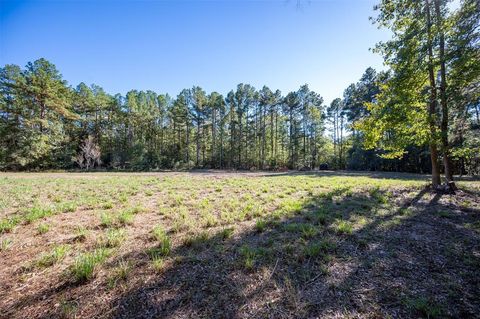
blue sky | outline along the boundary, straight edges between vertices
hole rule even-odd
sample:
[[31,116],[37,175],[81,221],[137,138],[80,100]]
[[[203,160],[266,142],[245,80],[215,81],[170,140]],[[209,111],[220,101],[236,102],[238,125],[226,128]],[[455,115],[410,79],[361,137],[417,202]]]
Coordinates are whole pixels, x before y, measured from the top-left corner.
[[0,1],[0,65],[17,64],[23,66],[28,62],[43,57],[54,63],[69,83],[74,86],[81,82],[98,84],[110,93],[125,93],[131,89],[151,90],[176,96],[181,89],[197,85],[209,92],[214,90],[224,94],[241,82],[253,84],[257,89],[267,84],[271,89],[279,89],[285,94],[305,83],[324,97],[327,103],[340,96],[347,85],[358,80],[368,66],[382,69],[382,58],[368,50],[378,41],[388,39],[388,31],[377,29],[367,18],[374,15],[373,6],[377,0],[331,0],[309,1],[266,1],[101,1]]

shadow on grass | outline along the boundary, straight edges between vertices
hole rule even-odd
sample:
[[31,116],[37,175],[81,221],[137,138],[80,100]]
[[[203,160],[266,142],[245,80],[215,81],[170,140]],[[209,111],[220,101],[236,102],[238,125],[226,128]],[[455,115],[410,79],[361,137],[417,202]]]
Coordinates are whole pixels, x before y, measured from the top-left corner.
[[[355,177],[368,177],[378,179],[410,180],[425,181],[430,181],[432,175],[426,174],[421,174],[398,172],[374,171],[353,171],[342,170],[338,171],[291,171],[279,173],[272,172],[270,173],[266,172],[263,176],[267,177],[286,176],[312,176],[323,177],[327,176],[336,177],[340,176]],[[480,176],[455,176],[455,181],[476,181],[480,180]]]
[[[478,233],[465,227],[465,223],[479,220],[478,213],[454,210],[442,203],[440,194],[432,194],[424,188],[411,197],[401,192],[388,196],[380,190],[364,194],[350,194],[345,190],[338,190],[316,197],[305,197],[300,207],[285,207],[256,223],[252,222],[240,223],[231,235],[224,229],[211,229],[176,246],[170,253],[161,269],[152,270],[151,251],[144,246],[126,255],[118,256],[110,264],[115,264],[120,260],[131,260],[134,265],[124,290],[115,296],[109,305],[110,312],[92,314],[99,317],[127,318],[294,318],[359,316],[364,317],[410,317],[414,316],[435,317],[471,317],[480,314],[478,295],[480,288],[480,237]],[[13,310],[39,300],[44,295],[67,293],[69,287],[62,286],[45,289],[35,296],[19,300]],[[79,300],[81,308],[101,297],[96,294],[96,287],[86,284],[80,296],[71,295],[72,299]],[[49,319],[60,314],[56,310],[48,314]]]
[[479,291],[479,258],[472,253],[479,248],[479,238],[466,229],[459,229],[458,217],[439,222],[435,214],[441,195],[436,194],[429,200],[424,198],[432,196],[423,189],[415,197],[407,199],[397,210],[382,209],[382,194],[344,197],[340,203],[332,203],[330,196],[306,199],[302,208],[275,219],[271,218],[254,228],[241,231],[230,238],[225,238],[223,231],[180,246],[170,253],[173,261],[148,283],[131,287],[114,302],[115,308],[112,318],[186,318],[197,317],[220,318],[248,318],[263,317],[278,318],[357,315],[366,316],[449,316],[460,317],[478,314],[480,303],[475,297]]

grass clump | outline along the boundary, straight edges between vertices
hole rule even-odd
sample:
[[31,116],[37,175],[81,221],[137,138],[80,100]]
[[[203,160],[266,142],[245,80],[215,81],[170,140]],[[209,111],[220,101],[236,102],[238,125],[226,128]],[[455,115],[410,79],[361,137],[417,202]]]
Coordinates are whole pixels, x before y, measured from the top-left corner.
[[43,223],[37,226],[37,233],[41,235],[42,234],[44,234],[48,232],[50,228],[51,227],[47,224]]
[[256,221],[255,228],[258,232],[263,232],[267,226],[267,222],[264,220],[260,219]]
[[113,217],[110,213],[103,212],[100,216],[100,225],[103,227],[110,227],[112,226],[114,222]]
[[326,224],[328,221],[328,215],[326,211],[322,209],[321,209],[314,212],[310,215],[308,215],[308,218],[314,222],[314,223],[322,225],[326,225]]
[[300,227],[301,234],[303,238],[310,238],[314,237],[317,233],[317,230],[313,225],[309,224],[301,224]]
[[441,210],[437,212],[438,216],[444,218],[450,218],[451,216],[451,215],[448,211],[442,210]]
[[102,204],[102,206],[103,209],[109,209],[113,208],[114,204],[113,206],[113,202],[109,201]]
[[222,240],[225,240],[231,237],[233,237],[232,236],[234,232],[234,228],[232,227],[228,227],[221,230],[223,231],[220,232],[220,236]]
[[125,231],[122,229],[108,229],[104,237],[102,237],[98,243],[98,246],[101,247],[112,248],[120,246],[125,240],[126,236]]
[[25,220],[27,223],[31,223],[39,219],[40,219],[53,215],[53,210],[49,207],[34,207],[29,210],[25,216]]
[[336,231],[340,234],[344,234],[348,235],[352,233],[353,231],[353,226],[350,222],[346,221],[340,221],[336,226]]
[[4,251],[8,250],[11,246],[13,242],[12,241],[11,239],[7,238],[0,240],[0,251]]
[[254,268],[256,260],[255,260],[257,253],[255,249],[250,247],[246,245],[243,245],[240,249],[240,254],[242,258],[242,265],[245,269],[250,270]]
[[89,280],[94,277],[94,273],[99,264],[103,263],[108,257],[110,253],[109,249],[104,248],[100,248],[93,251],[82,254],[77,257],[74,264],[71,269],[71,273],[74,281],[77,282],[81,282]]
[[124,225],[122,226],[128,225],[133,223],[134,215],[131,210],[126,210],[122,212],[117,216],[117,219],[120,225]]
[[63,203],[57,207],[57,209],[59,212],[66,213],[71,212],[75,212],[77,208],[77,205],[73,202],[65,202],[67,203]]
[[60,313],[63,318],[77,318],[78,306],[77,302],[73,301],[62,300],[60,303],[60,308],[59,306]]
[[0,234],[9,232],[18,224],[20,220],[18,216],[14,216],[12,217],[0,219]]
[[152,235],[153,237],[158,243],[157,251],[159,255],[165,256],[169,255],[169,254],[171,250],[171,241],[165,230],[160,226],[158,224],[152,231]]
[[112,288],[116,286],[120,281],[126,281],[132,269],[132,267],[131,263],[124,260],[121,260],[118,264],[118,266],[114,268],[111,275],[108,280],[108,286]]
[[210,238],[209,233],[205,231],[204,231],[197,234],[192,235],[185,238],[184,245],[188,247],[199,248],[206,243],[207,243]]
[[309,244],[304,247],[304,255],[307,257],[315,258],[316,257],[325,255],[329,252],[335,249],[335,244],[332,242],[328,240],[320,240],[322,241],[318,241],[307,243]]
[[151,256],[152,261],[152,265],[153,269],[159,272],[163,270],[165,266],[165,262],[162,256],[156,255],[152,257]]
[[405,304],[411,309],[417,312],[426,318],[439,318],[444,316],[444,312],[441,306],[423,297],[419,297],[414,299],[408,299]]
[[60,261],[65,257],[69,250],[69,246],[65,245],[60,245],[55,247],[54,247],[52,251],[49,253],[42,256],[37,262],[37,266],[43,268],[49,267],[55,264]]
[[87,237],[89,232],[87,228],[83,226],[77,226],[75,230],[75,240],[80,241],[85,241]]

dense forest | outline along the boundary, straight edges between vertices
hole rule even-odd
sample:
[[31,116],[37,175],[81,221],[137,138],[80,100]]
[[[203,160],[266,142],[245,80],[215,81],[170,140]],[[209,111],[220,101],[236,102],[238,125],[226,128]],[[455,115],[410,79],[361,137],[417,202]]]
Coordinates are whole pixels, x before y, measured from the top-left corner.
[[139,170],[209,168],[260,169],[319,169],[386,170],[424,173],[444,171],[449,180],[454,174],[480,174],[480,59],[478,22],[480,18],[477,1],[463,1],[457,10],[450,10],[444,2],[384,1],[378,6],[374,24],[393,30],[392,40],[377,45],[374,51],[383,54],[387,70],[379,72],[369,67],[358,81],[345,88],[344,95],[327,105],[321,96],[306,85],[286,94],[268,87],[256,88],[248,84],[240,84],[225,95],[215,92],[206,92],[198,86],[182,90],[176,97],[151,91],[130,90],[126,95],[109,95],[100,86],[81,83],[75,87],[69,86],[53,63],[42,58],[28,64],[23,68],[16,65],[6,65],[0,69],[0,170],[17,170],[97,168]]

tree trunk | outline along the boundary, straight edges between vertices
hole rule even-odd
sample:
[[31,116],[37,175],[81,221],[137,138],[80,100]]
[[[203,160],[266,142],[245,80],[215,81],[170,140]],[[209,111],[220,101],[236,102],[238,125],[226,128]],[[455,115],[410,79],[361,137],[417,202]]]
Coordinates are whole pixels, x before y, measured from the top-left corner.
[[211,160],[212,166],[216,167],[216,160],[217,162],[216,153],[216,111],[215,106],[212,111],[212,143],[211,156]]
[[190,137],[189,130],[189,125],[188,120],[187,118],[186,129],[186,161],[188,166],[188,164],[190,159],[189,156],[189,135]]
[[441,80],[440,87],[440,97],[442,114],[441,127],[441,138],[443,155],[443,159],[445,171],[445,176],[448,184],[454,187],[453,180],[453,168],[451,163],[450,154],[450,149],[448,139],[448,121],[449,123],[448,104],[446,90],[447,83],[446,82],[445,50],[445,46],[444,33],[442,24],[443,22],[441,16],[440,5],[439,0],[434,0],[438,27],[439,33],[439,52]]
[[198,120],[197,124],[196,141],[196,164],[197,168],[199,166],[200,150],[200,123]]
[[432,184],[433,188],[437,188],[441,184],[440,176],[440,172],[438,160],[438,154],[436,142],[436,131],[435,118],[434,118],[436,110],[436,87],[434,74],[433,61],[433,55],[431,29],[430,9],[429,4],[429,0],[426,0],[427,29],[428,35],[428,64],[430,87],[430,99],[428,113],[428,119],[430,130],[430,153],[432,169]]

